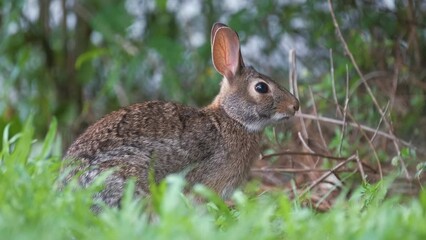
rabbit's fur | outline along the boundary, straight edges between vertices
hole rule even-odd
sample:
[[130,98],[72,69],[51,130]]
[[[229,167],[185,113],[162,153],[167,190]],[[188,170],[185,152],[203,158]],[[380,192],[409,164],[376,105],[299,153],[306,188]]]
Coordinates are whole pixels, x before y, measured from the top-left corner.
[[[83,186],[87,186],[103,171],[113,169],[113,173],[107,178],[104,190],[96,196],[112,206],[118,205],[127,179],[135,176],[137,194],[149,193],[148,175],[151,170],[157,182],[172,173],[186,172],[186,178],[189,184],[202,183],[219,193],[223,198],[227,198],[246,178],[253,162],[260,154],[259,143],[261,132],[266,125],[276,123],[293,115],[298,109],[299,102],[293,95],[266,76],[257,72],[251,67],[246,67],[241,56],[238,35],[232,29],[221,23],[213,25],[211,38],[213,63],[218,72],[224,76],[219,93],[211,104],[201,109],[194,108],[170,102],[154,101],[131,105],[109,114],[88,128],[69,148],[65,157],[79,164],[70,176],[81,170],[79,180]],[[261,93],[265,85],[258,86],[259,82],[266,84],[267,92]]]

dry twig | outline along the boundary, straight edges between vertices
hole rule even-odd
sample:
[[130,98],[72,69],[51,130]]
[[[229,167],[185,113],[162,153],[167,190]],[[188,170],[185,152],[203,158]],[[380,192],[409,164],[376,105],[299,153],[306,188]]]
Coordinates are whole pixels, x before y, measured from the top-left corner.
[[299,152],[287,151],[283,152],[282,152],[270,154],[262,156],[262,160],[263,160],[277,156],[288,155],[293,155],[308,156],[312,156],[317,157],[326,158],[334,160],[343,160],[347,159],[343,157],[338,157],[330,155],[326,155],[318,153]]
[[362,165],[362,163],[360,159],[359,158],[358,151],[356,154],[356,160],[358,165],[358,169],[361,175],[362,179],[365,184],[366,181],[366,177],[364,169]]
[[[397,141],[402,144],[413,149],[418,150],[418,147],[417,147],[406,141],[398,138],[393,135],[387,133],[382,131],[376,131],[376,129],[360,124],[359,125],[353,122],[347,122],[347,125],[361,129],[365,131],[373,133],[377,132],[377,135],[395,141]],[[321,116],[317,116],[309,114],[301,113],[297,113],[296,116],[297,117],[308,119],[316,120],[333,124],[343,125],[345,123],[341,120],[335,119]]]
[[[346,91],[345,104],[343,110],[343,123],[341,133],[341,137],[339,147],[339,156],[341,155],[341,151],[344,137],[346,129],[346,120],[348,107],[349,99],[349,72],[347,64],[346,66]],[[336,107],[339,108],[339,106]]]
[[[335,106],[339,106],[336,90],[335,83],[334,69],[333,56],[332,49],[329,50],[330,58],[330,71],[331,77],[332,89],[333,97],[335,104]],[[336,114],[342,115],[340,109],[341,108],[336,107]]]
[[298,132],[298,137],[300,140],[302,144],[305,148],[307,150],[311,153],[315,153],[314,152],[305,141],[301,133],[302,132]]
[[[316,125],[318,130],[321,141],[325,149],[327,148],[327,145],[325,140],[323,134],[320,124],[318,120],[315,120]],[[316,105],[316,103],[313,94],[312,89],[309,85],[309,91],[312,102],[313,107],[313,111],[316,117],[317,116],[318,116]]]
[[[378,124],[376,128],[376,130],[370,140],[372,143],[377,135],[378,130],[379,131],[381,124],[383,120],[383,118],[381,117]],[[389,101],[388,104],[386,106],[384,112],[385,110],[385,114],[388,111],[389,107]]]
[[[295,51],[294,49],[291,49],[289,53],[290,70],[289,77],[290,82],[291,90],[294,91],[294,94],[297,99],[301,99],[299,97],[297,79],[297,67]],[[304,119],[300,119],[300,125],[301,123],[303,137],[307,139],[308,137],[308,135],[305,124],[303,120]],[[302,110],[302,109],[300,105],[299,106],[299,111],[301,114]]]
[[[400,156],[400,152],[399,147],[397,143],[397,139],[394,135],[391,124],[385,116],[385,114],[380,106],[371,89],[359,67],[353,56],[353,55],[348,46],[342,34],[334,12],[331,0],[328,0],[328,4],[330,12],[338,37],[342,44],[345,51],[352,63],[356,71],[361,79],[364,86],[371,98],[376,108],[384,120],[388,129],[390,135],[394,137],[394,144],[399,156]],[[410,174],[409,174],[404,162],[401,157],[399,157],[400,163],[403,170],[405,174],[407,179],[411,179]]]
[[316,180],[303,191],[300,195],[300,196],[304,196],[305,194],[311,190],[320,183],[331,175],[335,173],[334,172],[345,165],[349,162],[355,160],[356,160],[356,155],[353,155],[345,160],[345,161],[339,163]]
[[[274,157],[278,156],[287,155],[309,156],[324,158],[332,160],[342,161],[347,159],[347,157],[341,157],[330,155],[326,155],[318,153],[301,152],[289,151],[284,151],[286,152],[272,153],[274,154],[263,155],[261,159],[263,160]],[[374,168],[365,163],[361,161],[360,162],[363,166],[367,168],[371,171],[375,173],[377,172]]]
[[[254,168],[250,170],[254,172],[276,172],[295,173],[301,173],[320,172],[325,172],[332,171],[332,169],[328,169],[312,168],[267,168]],[[355,170],[353,169],[343,169],[339,170],[335,170],[332,172],[337,173],[348,172],[352,172]]]

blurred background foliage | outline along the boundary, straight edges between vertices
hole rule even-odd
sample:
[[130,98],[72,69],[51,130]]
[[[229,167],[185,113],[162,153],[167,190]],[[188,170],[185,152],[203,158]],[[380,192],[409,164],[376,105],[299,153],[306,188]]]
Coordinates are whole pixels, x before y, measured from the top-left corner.
[[[349,104],[358,121],[376,127],[380,118],[336,35],[326,1],[300,0],[235,1],[193,0],[128,0],[124,1],[100,0],[0,0],[0,130],[12,120],[11,133],[17,132],[30,113],[35,114],[36,133],[41,135],[45,133],[52,118],[56,117],[65,148],[83,129],[105,114],[122,106],[151,99],[161,99],[177,101],[194,106],[202,106],[208,104],[218,91],[221,77],[215,72],[210,59],[210,29],[213,23],[219,21],[226,23],[239,32],[242,45],[242,52],[246,62],[288,87],[288,51],[292,48],[296,49],[298,60],[298,82],[302,108],[313,107],[307,87],[312,87],[319,113],[335,117],[336,112],[331,89],[330,55],[332,57],[338,102],[343,104],[345,100],[345,86],[347,75],[350,83],[351,98]],[[396,1],[392,0],[364,1],[352,0],[348,1],[335,1],[334,6],[337,19],[350,49],[383,108],[389,103],[389,113],[397,135],[420,146],[425,146],[426,102],[426,2],[421,0]]]

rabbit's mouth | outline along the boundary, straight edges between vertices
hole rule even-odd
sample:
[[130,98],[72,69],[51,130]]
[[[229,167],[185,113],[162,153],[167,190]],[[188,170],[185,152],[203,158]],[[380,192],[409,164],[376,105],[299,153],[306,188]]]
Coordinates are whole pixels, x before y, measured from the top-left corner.
[[291,116],[291,115],[284,113],[274,113],[273,115],[259,114],[256,119],[252,119],[247,121],[239,122],[241,123],[251,132],[259,132],[263,130],[267,125],[272,125],[277,124],[283,121],[288,120]]
[[275,113],[272,118],[272,120],[279,122],[277,121],[283,121],[288,120],[291,116],[285,113]]

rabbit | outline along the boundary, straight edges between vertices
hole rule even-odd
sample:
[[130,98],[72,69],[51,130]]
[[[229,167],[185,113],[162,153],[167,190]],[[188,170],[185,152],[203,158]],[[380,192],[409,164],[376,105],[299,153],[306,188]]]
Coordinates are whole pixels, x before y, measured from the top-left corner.
[[299,101],[288,91],[280,86],[269,77],[258,72],[253,67],[245,66],[241,53],[239,38],[236,32],[223,23],[214,23],[211,32],[211,49],[214,68],[223,76],[219,93],[210,105],[199,109],[172,102],[152,101],[131,105],[110,113],[92,125],[72,143],[64,157],[77,165],[68,178],[80,171],[79,182],[84,187],[89,185],[101,173],[107,170],[113,171],[105,180],[105,188],[94,196],[111,206],[119,206],[124,187],[129,178],[136,179],[136,195],[149,194],[149,175],[152,171],[156,183],[170,174],[184,172],[186,180],[189,186],[200,183],[215,191],[225,200],[229,198],[235,189],[245,182],[253,163],[260,155],[259,143],[262,131],[267,125],[279,123],[295,114],[299,107]]

